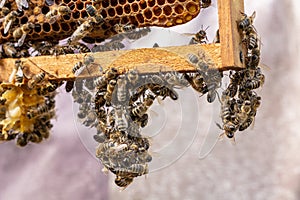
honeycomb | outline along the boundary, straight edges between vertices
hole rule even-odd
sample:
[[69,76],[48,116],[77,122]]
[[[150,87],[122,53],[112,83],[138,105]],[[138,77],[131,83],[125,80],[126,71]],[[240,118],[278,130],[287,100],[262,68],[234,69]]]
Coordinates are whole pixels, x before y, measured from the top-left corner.
[[[16,139],[17,146],[24,146],[28,144],[28,142],[39,143],[44,139],[48,139],[52,125],[50,121],[55,115],[54,106],[55,108],[55,90],[60,84],[56,82],[51,82],[46,79],[42,79],[45,75],[41,76],[41,75],[29,77],[21,76],[13,72],[11,77],[14,78],[8,82],[4,82],[0,84],[0,141],[8,141]],[[39,80],[35,77],[43,77]]]
[[[186,23],[194,18],[200,13],[201,3],[199,0],[181,0],[177,1],[173,0],[118,0],[100,1],[84,0],[80,1],[70,0],[55,0],[54,4],[49,6],[44,0],[35,0],[30,3],[28,10],[23,8],[23,11],[18,11],[15,1],[6,1],[4,7],[10,11],[17,11],[18,16],[13,20],[9,31],[5,34],[3,21],[0,28],[0,43],[18,41],[13,36],[13,31],[22,25],[28,23],[33,23],[34,27],[27,35],[25,41],[57,41],[69,37],[76,29],[80,24],[84,22],[89,15],[86,10],[87,5],[93,5],[96,9],[103,17],[106,22],[98,27],[94,27],[93,31],[87,35],[84,41],[89,41],[90,43],[96,39],[105,39],[117,34],[113,27],[116,24],[133,24],[137,27],[155,26],[168,27]],[[60,6],[67,6],[70,8],[71,12],[67,14],[61,14],[54,23],[49,23],[49,21],[46,17],[46,14]],[[0,16],[4,16],[2,7]]]

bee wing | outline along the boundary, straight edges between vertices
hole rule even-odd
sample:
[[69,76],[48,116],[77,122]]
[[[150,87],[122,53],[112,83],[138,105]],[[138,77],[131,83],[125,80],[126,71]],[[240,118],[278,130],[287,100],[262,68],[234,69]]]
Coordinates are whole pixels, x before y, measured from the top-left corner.
[[17,44],[19,47],[22,46],[25,40],[27,34],[25,34],[23,33],[20,39],[19,39]]
[[28,4],[27,0],[15,0],[18,8],[18,10],[22,11],[23,7],[26,8],[30,7],[28,5]]
[[13,21],[11,20],[10,20],[5,24],[4,29],[4,34],[6,34],[8,32]]
[[0,8],[3,8],[4,4],[5,4],[6,0],[1,0],[0,3]]
[[53,5],[54,4],[54,0],[46,0],[46,4],[49,6]]
[[189,36],[193,36],[197,33],[182,33],[182,35]]

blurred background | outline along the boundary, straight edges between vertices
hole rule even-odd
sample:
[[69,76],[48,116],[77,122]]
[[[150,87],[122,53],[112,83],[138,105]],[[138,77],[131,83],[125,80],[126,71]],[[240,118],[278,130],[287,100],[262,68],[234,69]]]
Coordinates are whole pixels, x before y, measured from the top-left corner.
[[[162,105],[155,104],[150,114],[152,119],[148,127],[142,131],[153,139],[151,149],[154,159],[150,165],[151,172],[145,177],[136,178],[133,183],[122,192],[114,183],[114,176],[103,174],[101,165],[94,155],[95,144],[91,138],[94,130],[86,129],[79,124],[75,116],[77,107],[73,103],[71,95],[65,93],[62,87],[57,97],[57,118],[54,122],[52,134],[48,140],[36,145],[31,143],[24,148],[16,147],[13,142],[0,144],[0,199],[21,200],[45,200],[70,199],[74,200],[89,199],[93,200],[116,199],[217,199],[243,199],[247,200],[258,199],[300,199],[300,126],[297,122],[300,117],[300,87],[300,68],[299,51],[300,15],[298,11],[300,3],[295,0],[277,1],[273,0],[255,1],[245,0],[245,12],[250,15],[255,10],[257,14],[254,22],[262,41],[262,63],[268,66],[264,71],[266,78],[266,84],[258,92],[262,97],[262,104],[258,111],[253,129],[249,129],[236,135],[236,145],[232,145],[226,138],[216,143],[216,139],[221,130],[215,129],[216,104],[207,104],[206,97],[200,98],[189,88],[179,91],[180,100],[176,102],[165,100]],[[194,33],[200,30],[201,25],[210,26],[207,31],[209,42],[213,40],[217,26],[217,5],[215,0],[213,6],[203,10],[197,18],[186,24],[168,29],[154,29],[149,36],[129,45],[133,47],[151,47],[156,41],[160,46],[183,45],[190,41],[181,33]]]

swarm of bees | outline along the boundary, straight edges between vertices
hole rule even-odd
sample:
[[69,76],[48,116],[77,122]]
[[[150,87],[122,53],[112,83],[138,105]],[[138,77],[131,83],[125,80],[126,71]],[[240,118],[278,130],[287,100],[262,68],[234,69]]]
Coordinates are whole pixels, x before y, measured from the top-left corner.
[[43,71],[35,75],[30,75],[26,74],[24,69],[25,67],[20,60],[16,60],[15,64],[15,68],[11,74],[9,82],[0,84],[0,141],[7,141],[15,139],[18,146],[24,146],[28,144],[28,142],[39,143],[44,139],[48,139],[52,126],[50,121],[55,115],[54,106],[55,108],[55,91],[60,85],[60,83],[48,80],[48,75]]
[[243,40],[242,39],[243,44],[247,50],[247,54],[242,59],[245,63],[246,68],[237,72],[230,71],[229,78],[230,78],[230,82],[226,89],[222,92],[221,103],[221,117],[223,125],[217,125],[224,130],[224,135],[234,140],[234,135],[236,131],[243,131],[249,127],[254,121],[257,110],[261,103],[261,98],[254,90],[264,85],[265,77],[259,65],[260,55],[260,46],[256,30],[253,25],[253,21],[255,16],[255,11],[249,18],[246,14],[242,13],[242,19],[238,23],[238,27],[242,36]]
[[[77,116],[82,123],[88,127],[96,127],[98,133],[93,136],[99,144],[96,150],[96,155],[104,166],[105,170],[109,170],[116,175],[115,182],[119,187],[127,187],[133,180],[136,177],[149,173],[148,164],[153,158],[149,152],[150,144],[150,139],[142,135],[141,130],[147,125],[149,117],[148,112],[150,107],[157,98],[163,100],[168,97],[173,100],[178,100],[178,95],[175,89],[189,86],[188,82],[183,75],[175,72],[151,74],[141,74],[136,70],[131,70],[121,76],[116,69],[112,68],[106,71],[101,71],[102,75],[98,77],[81,80],[76,80],[73,86],[72,94],[75,102],[79,103],[79,111]],[[88,68],[92,65],[77,63],[73,69],[73,73],[81,69],[77,66],[84,68]],[[101,70],[101,67],[94,64],[92,67]]]

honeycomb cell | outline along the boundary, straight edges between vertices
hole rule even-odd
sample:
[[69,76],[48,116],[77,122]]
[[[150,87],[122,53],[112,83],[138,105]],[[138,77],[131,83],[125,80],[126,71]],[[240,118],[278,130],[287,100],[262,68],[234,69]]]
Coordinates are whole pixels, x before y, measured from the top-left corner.
[[164,5],[165,4],[165,0],[157,0],[157,4],[160,5]]
[[137,16],[137,21],[140,23],[144,23],[144,19],[143,15],[139,13],[140,14],[137,14],[136,18]]
[[61,23],[61,26],[62,30],[68,32],[66,31],[70,31],[70,27],[69,24],[65,23]]
[[115,6],[118,5],[118,1],[116,0],[110,0],[110,2],[111,6]]
[[134,12],[138,12],[139,11],[139,7],[137,3],[133,3],[131,6],[132,11]]
[[187,0],[179,0],[179,2],[185,2]]
[[174,0],[168,0],[166,1],[170,4],[172,4],[176,1]]
[[112,17],[116,16],[115,15],[115,11],[114,8],[109,8],[108,11],[108,15]]
[[77,25],[77,23],[75,22],[71,22],[70,25],[71,29],[74,30],[76,29]]
[[136,18],[137,17],[131,16],[129,16],[129,20],[131,24],[138,24],[138,22]]
[[88,13],[84,10],[80,12],[80,18],[84,19],[84,18],[88,17]]
[[28,22],[28,18],[25,16],[20,19],[21,24],[26,24]]
[[59,32],[60,31],[60,27],[58,23],[56,21],[53,25],[52,23],[52,30],[56,32]]
[[106,30],[110,27],[104,23],[104,24],[101,25],[101,28],[104,30]]
[[51,27],[49,23],[44,23],[42,26],[43,31],[46,32],[50,32],[51,31]]
[[109,1],[101,1],[103,9],[104,8],[110,7],[109,6]]
[[136,0],[127,0],[128,3],[132,3]]
[[193,16],[188,14],[188,15],[185,16],[185,20],[188,21],[192,20],[193,18]]
[[116,11],[118,15],[122,15],[123,14],[123,10],[122,6],[117,6],[116,9]]
[[[80,17],[80,12],[73,12],[72,14],[72,18],[75,19],[79,19]],[[65,16],[66,16],[66,15],[65,14]]]
[[166,5],[165,7],[164,5],[163,11],[166,16],[168,16],[172,14],[172,8],[170,6]]
[[152,11],[150,9],[146,9],[144,12],[144,16],[148,19],[151,19],[152,17]]
[[148,5],[149,7],[153,7],[156,3],[155,0],[148,0]]
[[131,11],[130,5],[128,4],[124,6],[124,10],[125,14],[129,14]]
[[175,21],[176,24],[182,24],[183,22],[183,20],[179,18],[178,17]]
[[41,25],[40,24],[36,24],[34,30],[35,32],[40,33],[41,31]]
[[128,2],[125,0],[119,0],[119,4],[122,5],[126,4]]
[[68,5],[68,6],[72,11],[75,10],[76,6],[75,6],[74,2],[70,2]]
[[147,4],[146,1],[140,1],[139,6],[140,4],[140,9],[144,9],[147,8]]
[[71,18],[71,16],[69,15],[63,15],[63,19],[66,21],[69,21]]
[[153,9],[153,12],[155,16],[160,16],[162,12],[162,10],[159,6],[155,6]]
[[63,0],[64,3],[67,4],[71,2],[71,0]]
[[106,10],[102,9],[104,10],[101,10],[101,14],[103,18],[106,18],[107,17],[107,13]]
[[183,6],[181,5],[176,5],[175,8],[175,12],[178,14],[182,14],[184,10]]
[[159,23],[161,24],[165,24],[167,22],[167,18],[166,17],[162,15],[162,16],[159,17]]
[[33,14],[36,15],[40,14],[41,12],[42,14],[42,9],[43,8],[39,7],[36,6],[33,10]]
[[192,2],[189,2],[186,6],[187,10],[191,13],[195,13],[198,12],[199,9],[198,8],[196,4]]
[[77,10],[79,10],[79,11],[83,9],[84,8],[84,4],[81,2],[77,2],[76,5]]

